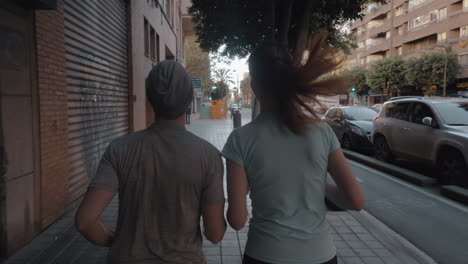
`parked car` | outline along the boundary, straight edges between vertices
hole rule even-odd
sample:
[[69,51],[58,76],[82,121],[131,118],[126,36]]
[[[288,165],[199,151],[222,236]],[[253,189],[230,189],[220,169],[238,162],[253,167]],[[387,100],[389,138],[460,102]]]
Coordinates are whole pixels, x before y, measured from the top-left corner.
[[412,98],[394,98],[385,103],[381,112],[374,122],[374,128],[371,139],[375,146],[377,159],[384,161],[390,161],[396,157],[403,157],[410,160],[427,162],[439,168],[440,181],[444,184],[458,184],[468,186],[468,99],[462,98],[430,98],[414,97]]
[[382,110],[381,109],[383,105],[384,104],[376,104],[372,105],[372,107],[378,110]]
[[329,124],[335,133],[341,144],[342,148],[366,151],[373,151],[373,146],[369,140],[370,132],[371,134],[374,119],[378,114],[377,110],[370,107],[358,106],[353,106],[349,107],[338,107],[330,108],[322,118],[325,121]]

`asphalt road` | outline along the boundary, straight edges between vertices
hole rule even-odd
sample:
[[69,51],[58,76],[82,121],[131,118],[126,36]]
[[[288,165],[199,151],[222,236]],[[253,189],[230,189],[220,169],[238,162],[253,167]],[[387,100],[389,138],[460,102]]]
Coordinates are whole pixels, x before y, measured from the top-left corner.
[[386,174],[352,161],[353,168],[365,192],[367,200],[365,210],[384,223],[396,232],[433,258],[437,263],[458,264],[468,263],[468,207],[456,203],[434,193],[433,191],[409,184]]

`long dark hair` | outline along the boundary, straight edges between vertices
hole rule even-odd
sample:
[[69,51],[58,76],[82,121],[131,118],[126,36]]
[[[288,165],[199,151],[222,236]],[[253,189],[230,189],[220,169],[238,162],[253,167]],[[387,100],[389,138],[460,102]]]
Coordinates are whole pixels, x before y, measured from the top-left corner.
[[326,96],[338,94],[345,89],[347,77],[324,78],[325,74],[330,72],[337,68],[341,63],[336,51],[332,48],[324,46],[327,34],[321,33],[309,41],[309,45],[301,52],[295,51],[293,56],[286,46],[275,44],[265,44],[258,47],[251,54],[249,60],[249,68],[252,79],[252,89],[261,102],[269,105],[272,110],[289,129],[297,134],[302,134],[309,123],[319,120],[318,115],[310,104],[322,105],[316,98],[320,95]]

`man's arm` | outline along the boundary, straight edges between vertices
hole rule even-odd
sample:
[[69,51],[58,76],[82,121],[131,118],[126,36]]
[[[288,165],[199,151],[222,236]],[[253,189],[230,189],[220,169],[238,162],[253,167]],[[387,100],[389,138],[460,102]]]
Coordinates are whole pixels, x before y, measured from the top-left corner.
[[227,227],[226,222],[224,218],[224,203],[217,204],[210,204],[202,206],[202,213],[204,229],[204,234],[206,238],[210,241],[215,244],[219,243],[222,239],[225,233]]
[[105,226],[100,217],[104,210],[112,200],[117,193],[91,187],[88,190],[75,216],[75,225],[78,230],[86,239],[95,244],[98,245],[110,247],[111,246],[114,234],[110,229]]

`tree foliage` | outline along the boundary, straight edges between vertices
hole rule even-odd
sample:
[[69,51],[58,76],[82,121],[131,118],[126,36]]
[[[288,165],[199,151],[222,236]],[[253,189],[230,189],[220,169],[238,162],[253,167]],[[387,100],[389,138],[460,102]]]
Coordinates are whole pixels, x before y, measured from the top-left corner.
[[356,88],[356,91],[359,96],[366,94],[370,90],[370,86],[368,85],[366,77],[368,70],[362,67],[357,67],[359,68],[354,68],[344,73],[350,77],[352,85]]
[[211,99],[214,100],[223,100],[228,94],[229,88],[228,84],[222,81],[218,81],[213,84],[218,88],[212,90],[211,95]]
[[196,41],[195,37],[186,37],[185,47],[187,55],[186,60],[186,68],[191,77],[196,78],[200,78],[202,82],[202,90],[205,91],[211,89],[213,83],[211,79],[211,63],[210,59],[209,54],[201,49],[199,45]]
[[230,84],[234,84],[233,78],[232,75],[232,71],[229,69],[223,68],[219,68],[214,71],[214,78],[216,81],[224,83],[229,85]]
[[[367,73],[367,83],[369,87],[373,90],[379,90],[381,91],[388,88],[392,91],[405,85],[406,83],[405,75],[407,66],[404,60],[400,57],[391,57],[376,62]],[[389,86],[386,84],[389,83]]]
[[454,53],[449,53],[447,54],[438,52],[427,54],[419,58],[412,58],[407,61],[406,79],[409,85],[411,85],[419,89],[426,88],[435,85],[440,91],[443,86],[444,76],[445,60],[447,57],[447,86],[453,85],[461,68],[458,62],[457,55]]
[[328,44],[348,52],[355,46],[352,35],[341,27],[351,20],[360,18],[363,7],[370,0],[358,0],[354,1],[344,0],[329,0],[325,1],[303,0],[222,0],[218,1],[204,0],[192,0],[192,6],[189,11],[195,24],[195,30],[199,38],[201,46],[204,50],[211,52],[217,52],[220,47],[224,47],[222,54],[231,57],[237,56],[244,57],[248,55],[253,48],[264,42],[277,42],[289,47],[292,52],[302,46],[306,46],[310,36],[324,30],[329,33]]

